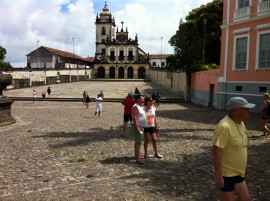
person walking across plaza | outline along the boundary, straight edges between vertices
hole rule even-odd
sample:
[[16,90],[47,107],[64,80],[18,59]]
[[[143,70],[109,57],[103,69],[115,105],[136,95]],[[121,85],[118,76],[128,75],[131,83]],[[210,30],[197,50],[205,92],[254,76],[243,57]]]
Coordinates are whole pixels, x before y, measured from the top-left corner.
[[270,110],[270,95],[269,93],[265,93],[263,96],[263,101],[261,105],[261,109],[260,122],[260,126],[264,131],[264,135],[267,137],[270,133],[270,131],[268,127],[267,126],[267,122],[270,117],[270,116],[269,116],[267,111]]
[[91,101],[89,95],[87,93],[85,101],[86,109],[89,109],[90,103]]
[[219,196],[221,201],[233,201],[233,190],[238,197],[238,201],[250,201],[250,197],[247,185],[245,180],[245,176],[247,169],[247,148],[248,144],[247,131],[244,123],[242,122],[249,118],[250,113],[250,109],[255,107],[255,104],[248,103],[248,101],[241,97],[233,97],[228,101],[227,105],[228,113],[218,124],[214,132],[213,147],[213,163],[215,175],[215,183],[219,191]]
[[33,90],[33,103],[35,103],[37,97],[37,93],[36,90]]
[[47,93],[50,98],[51,90],[50,85],[47,89]]
[[142,107],[144,103],[144,97],[140,95],[139,94],[136,98],[136,102],[133,106],[132,111],[132,123],[131,130],[134,136],[134,141],[135,141],[134,145],[135,155],[135,159],[138,164],[144,164],[144,161],[142,157],[141,159],[141,151],[140,153],[141,144],[143,141],[143,128],[145,120],[144,112]]
[[102,110],[102,104],[103,100],[101,96],[99,94],[96,99],[96,103],[95,116],[98,114],[98,117],[100,117],[100,114]]
[[83,104],[85,104],[87,93],[85,90],[82,95],[83,97]]
[[159,159],[164,157],[158,153],[157,146],[157,138],[156,133],[158,129],[157,120],[155,111],[156,111],[155,107],[153,106],[152,99],[150,96],[146,96],[144,100],[144,105],[143,110],[145,115],[144,130],[144,149],[145,153],[144,158],[149,158],[152,156],[148,155],[148,151],[149,135],[151,138],[155,154],[154,156]]
[[132,93],[128,93],[127,97],[122,101],[122,105],[124,105],[124,116],[123,133],[120,135],[124,137],[127,135],[127,125],[129,121],[132,122],[132,108],[133,106],[136,102],[134,98],[133,97]]

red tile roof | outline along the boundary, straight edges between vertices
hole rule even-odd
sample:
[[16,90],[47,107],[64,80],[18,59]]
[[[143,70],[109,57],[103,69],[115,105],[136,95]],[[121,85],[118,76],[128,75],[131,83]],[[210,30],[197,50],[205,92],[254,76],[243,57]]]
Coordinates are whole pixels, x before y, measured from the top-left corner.
[[55,49],[53,48],[42,46],[40,46],[46,49],[54,54],[58,55],[63,57],[76,59],[81,60],[85,60],[83,61],[87,60],[75,54],[68,52],[60,50]]
[[163,55],[159,54],[150,54],[149,57],[149,59],[165,59],[169,56],[172,54],[161,54]]

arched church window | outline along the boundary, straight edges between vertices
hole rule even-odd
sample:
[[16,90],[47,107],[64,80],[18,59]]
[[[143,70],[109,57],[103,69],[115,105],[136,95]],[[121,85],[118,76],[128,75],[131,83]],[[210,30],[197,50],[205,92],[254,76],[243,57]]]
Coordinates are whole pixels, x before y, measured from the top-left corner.
[[102,27],[102,33],[100,34],[105,35],[106,35],[106,31],[105,27]]

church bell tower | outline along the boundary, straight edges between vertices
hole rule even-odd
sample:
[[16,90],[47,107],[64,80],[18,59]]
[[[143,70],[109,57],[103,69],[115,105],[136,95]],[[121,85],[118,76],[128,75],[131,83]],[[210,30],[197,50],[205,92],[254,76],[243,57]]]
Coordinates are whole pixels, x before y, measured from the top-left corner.
[[102,12],[98,15],[97,13],[96,19],[96,23],[95,21],[96,27],[96,51],[95,56],[98,60],[103,54],[104,56],[106,53],[106,48],[105,46],[106,40],[113,41],[111,40],[115,39],[115,20],[112,16],[107,5],[107,2],[105,2],[104,9],[103,7]]

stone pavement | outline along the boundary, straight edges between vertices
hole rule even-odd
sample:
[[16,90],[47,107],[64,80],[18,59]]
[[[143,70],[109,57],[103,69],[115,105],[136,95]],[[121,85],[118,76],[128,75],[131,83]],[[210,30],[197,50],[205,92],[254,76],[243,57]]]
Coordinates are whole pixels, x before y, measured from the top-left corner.
[[[164,159],[159,160],[155,158],[145,159],[146,165],[138,165],[134,160],[133,137],[129,136],[125,138],[120,137],[122,121],[123,106],[119,103],[104,103],[101,118],[94,118],[94,102],[87,111],[82,103],[56,102],[36,102],[36,103],[26,102],[14,102],[11,114],[16,118],[17,123],[7,127],[0,128],[0,200],[6,201],[29,200],[33,201],[40,200],[44,201],[65,200],[128,200],[157,200],[210,201],[217,200],[216,196],[217,192],[213,182],[213,176],[211,156],[211,144],[214,126],[225,114],[225,112],[199,107],[189,103],[173,104],[162,104],[158,109],[157,114],[161,130],[158,136],[158,144],[160,153],[164,155]],[[246,123],[249,132],[249,168],[247,179],[253,201],[264,201],[269,200],[270,194],[269,186],[270,176],[269,164],[270,140],[264,137],[257,127],[259,115],[253,113]],[[73,84],[67,84],[60,90],[64,94],[69,94],[70,89],[74,88]],[[5,93],[19,93],[23,94],[23,90],[12,90]],[[60,85],[51,85],[53,92]],[[116,89],[122,91],[125,96],[124,88]],[[94,93],[98,92],[103,87],[99,87]],[[150,143],[149,152],[153,150]],[[85,90],[82,86],[80,91]]]

